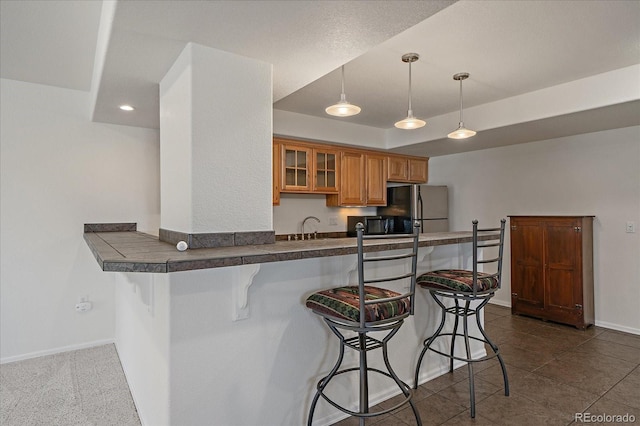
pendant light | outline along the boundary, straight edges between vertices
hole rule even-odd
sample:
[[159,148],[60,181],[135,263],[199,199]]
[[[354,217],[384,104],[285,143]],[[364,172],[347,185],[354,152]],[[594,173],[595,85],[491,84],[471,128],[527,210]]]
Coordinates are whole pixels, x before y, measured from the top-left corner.
[[341,68],[342,80],[342,89],[341,94],[340,101],[335,104],[330,106],[325,109],[326,113],[333,116],[346,117],[356,115],[361,112],[361,108],[357,106],[346,101],[344,86],[344,64]]
[[395,127],[408,130],[420,128],[426,125],[426,122],[413,116],[412,106],[411,101],[411,63],[416,61],[419,59],[419,55],[416,53],[407,53],[402,56],[402,61],[409,64],[409,81],[408,104],[408,113],[406,118],[402,120],[395,123]]
[[448,137],[454,139],[464,139],[469,138],[477,134],[475,131],[465,128],[463,122],[463,106],[462,85],[462,81],[466,79],[470,76],[469,73],[463,72],[462,73],[458,73],[453,76],[453,79],[460,82],[460,112],[459,127],[455,130],[447,135]]

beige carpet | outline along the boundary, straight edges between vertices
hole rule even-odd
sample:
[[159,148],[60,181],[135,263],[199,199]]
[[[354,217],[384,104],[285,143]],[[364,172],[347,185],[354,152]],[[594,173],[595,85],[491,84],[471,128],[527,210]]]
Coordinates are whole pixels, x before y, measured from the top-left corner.
[[102,346],[0,365],[0,425],[6,426],[65,425],[90,425],[139,426],[140,423],[114,344]]

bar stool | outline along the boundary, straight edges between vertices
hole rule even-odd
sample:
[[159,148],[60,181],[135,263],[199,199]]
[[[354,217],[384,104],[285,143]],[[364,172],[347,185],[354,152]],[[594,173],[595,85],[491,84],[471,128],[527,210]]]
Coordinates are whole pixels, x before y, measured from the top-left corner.
[[[400,380],[390,365],[388,354],[388,342],[398,331],[406,318],[413,313],[414,303],[419,232],[419,225],[416,221],[413,233],[375,236],[364,235],[364,225],[357,223],[358,259],[358,285],[334,288],[317,292],[307,298],[306,306],[322,317],[330,329],[340,339],[340,347],[337,361],[331,371],[317,383],[317,389],[311,405],[308,417],[308,425],[311,426],[314,412],[320,397],[336,408],[348,414],[359,418],[360,426],[364,425],[365,419],[385,414],[397,409],[408,403],[412,409],[418,425],[421,425],[420,416],[412,400],[413,391],[410,386]],[[376,373],[392,379],[406,397],[393,407],[375,412],[370,412],[368,382],[370,373]],[[351,372],[359,372],[359,411],[351,410],[331,399],[325,392],[330,382],[335,376]],[[392,244],[401,243],[401,248],[388,255],[364,257],[364,252],[368,251],[364,241],[392,239]],[[382,349],[383,358],[387,371],[368,366],[366,353],[376,349]],[[341,369],[346,347],[359,352],[359,367]],[[397,282],[401,284],[408,284],[408,291],[403,294],[380,286],[389,282]],[[383,338],[375,338],[367,334],[374,332],[386,332]],[[401,272],[381,272],[375,265]],[[383,278],[374,276],[377,274],[386,274]]]
[[[441,308],[441,322],[433,335],[425,340],[416,367],[414,385],[417,389],[420,367],[428,349],[450,359],[449,372],[453,371],[454,361],[462,361],[467,363],[469,375],[470,417],[475,418],[475,398],[473,364],[497,357],[501,367],[504,381],[505,396],[509,396],[509,387],[506,367],[497,347],[488,337],[481,323],[479,314],[501,285],[502,263],[505,223],[503,218],[499,228],[478,229],[478,220],[473,220],[473,249],[472,270],[439,270],[426,273],[417,278],[417,283],[423,288],[429,291],[432,297]],[[490,347],[493,353],[480,358],[472,359],[470,340],[482,342]],[[449,354],[433,347],[434,341],[451,336]],[[481,336],[469,336],[468,318],[474,316]],[[478,251],[491,247],[497,250],[497,257],[481,260]],[[455,355],[455,345],[457,337],[464,340],[465,356]],[[454,316],[453,332],[443,332],[447,313]],[[485,264],[495,264],[496,273],[487,273],[478,271],[478,267]],[[460,317],[463,324],[463,334],[457,332]],[[453,305],[448,307],[442,302],[447,299],[453,299]]]

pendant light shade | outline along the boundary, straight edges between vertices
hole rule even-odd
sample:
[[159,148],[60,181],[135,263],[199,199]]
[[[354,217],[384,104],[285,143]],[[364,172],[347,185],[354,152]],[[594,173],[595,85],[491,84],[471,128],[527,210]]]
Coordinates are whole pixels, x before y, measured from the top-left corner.
[[414,117],[411,103],[412,99],[411,92],[411,63],[416,61],[419,59],[419,55],[416,53],[408,53],[402,56],[402,61],[409,64],[409,81],[408,104],[408,112],[406,118],[395,123],[395,127],[408,130],[420,128],[426,125],[426,122],[418,118]]
[[460,82],[460,114],[459,125],[457,129],[447,135],[452,139],[464,139],[469,138],[477,134],[475,131],[465,128],[463,122],[463,106],[462,85],[462,81],[469,77],[469,73],[464,72],[453,75],[453,79]]
[[340,101],[335,104],[330,106],[325,109],[326,113],[333,116],[346,117],[356,115],[361,112],[361,108],[356,105],[350,103],[346,101],[346,97],[344,87],[344,64],[341,68],[342,79],[341,77],[342,84],[341,86],[342,88]]

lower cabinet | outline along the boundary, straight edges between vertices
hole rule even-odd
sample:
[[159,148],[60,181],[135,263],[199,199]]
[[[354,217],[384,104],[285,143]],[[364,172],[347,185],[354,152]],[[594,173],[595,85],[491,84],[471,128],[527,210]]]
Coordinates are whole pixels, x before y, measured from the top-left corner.
[[523,314],[561,323],[569,324],[582,329],[594,323],[593,250],[593,216],[510,216],[511,270],[512,314]]

